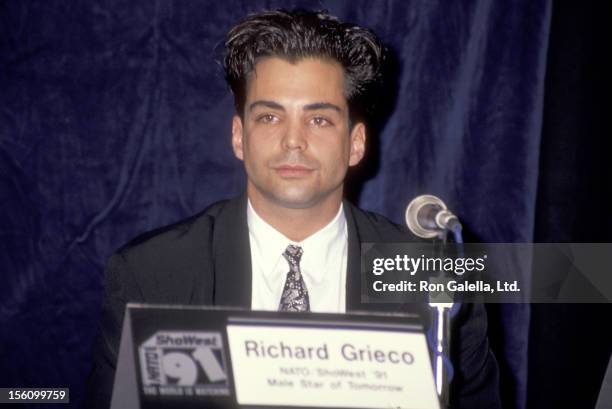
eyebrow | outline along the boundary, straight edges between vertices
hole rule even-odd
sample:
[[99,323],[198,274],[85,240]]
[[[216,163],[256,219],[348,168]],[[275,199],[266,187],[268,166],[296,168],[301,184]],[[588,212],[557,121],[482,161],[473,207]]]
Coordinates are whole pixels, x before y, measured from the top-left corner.
[[316,110],[329,109],[339,112],[337,113],[341,113],[342,111],[340,107],[334,104],[329,103],[325,102],[319,102],[315,103],[309,104],[304,107],[304,110],[311,111]]
[[[339,113],[342,113],[342,109],[338,106],[334,104],[326,102],[317,102],[304,106],[304,110],[311,111],[329,109],[333,110]],[[257,100],[249,105],[249,112],[260,106],[271,109],[277,109],[275,110],[285,111],[285,108],[280,104],[276,102],[268,100]]]
[[249,111],[251,111],[260,106],[268,108],[273,109],[284,111],[285,110],[283,106],[273,101],[265,100],[258,100],[256,101],[255,101],[249,105]]

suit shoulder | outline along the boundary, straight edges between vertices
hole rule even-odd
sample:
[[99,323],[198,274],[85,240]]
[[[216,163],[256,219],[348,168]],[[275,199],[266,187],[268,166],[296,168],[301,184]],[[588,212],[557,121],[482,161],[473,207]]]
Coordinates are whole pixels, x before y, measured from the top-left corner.
[[145,257],[154,259],[167,258],[175,255],[179,256],[183,253],[191,250],[195,251],[197,246],[201,248],[210,238],[214,230],[214,221],[216,216],[228,201],[217,202],[196,214],[176,222],[144,233],[139,235],[117,250],[122,256],[129,259]]
[[387,228],[405,231],[408,232],[408,230],[403,226],[392,221],[386,217],[378,213],[358,208],[356,208],[357,210],[356,214],[362,217],[372,224],[381,228]]
[[348,206],[349,212],[353,215],[355,223],[362,237],[362,241],[382,241],[413,242],[421,240],[409,231],[407,227],[396,223],[390,220],[386,217],[380,214],[370,211],[361,209],[349,203]]
[[118,250],[109,261],[107,271],[107,281],[110,287],[116,286],[125,287],[123,297],[127,300],[135,300],[158,303],[188,303],[195,299],[208,302],[206,298],[202,299],[198,298],[210,293],[208,287],[212,281],[210,274],[213,261],[212,246],[216,215],[225,203],[216,203],[200,213],[170,225],[140,235]]
[[168,225],[157,228],[140,234],[118,249],[117,252],[124,255],[136,251],[148,249],[153,249],[162,246],[167,243],[176,242],[189,237],[193,232],[209,225],[210,221],[206,214],[201,213]]

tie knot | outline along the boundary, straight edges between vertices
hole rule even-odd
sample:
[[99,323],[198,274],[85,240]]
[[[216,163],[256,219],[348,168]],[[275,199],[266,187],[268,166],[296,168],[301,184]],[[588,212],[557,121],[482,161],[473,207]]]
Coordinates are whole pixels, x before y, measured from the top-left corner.
[[287,261],[291,264],[299,264],[301,257],[303,253],[303,249],[301,247],[293,245],[289,245],[286,249],[283,255]]

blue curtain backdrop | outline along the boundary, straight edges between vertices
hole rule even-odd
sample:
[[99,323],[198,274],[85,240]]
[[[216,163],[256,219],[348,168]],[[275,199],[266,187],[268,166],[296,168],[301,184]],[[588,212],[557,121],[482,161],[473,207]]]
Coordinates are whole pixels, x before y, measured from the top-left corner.
[[[432,193],[441,196],[464,222],[470,241],[503,242],[533,242],[547,46],[552,5],[545,1],[494,2],[490,1],[435,2],[429,1],[182,1],[148,0],[116,1],[12,1],[0,2],[0,277],[0,386],[70,386],[72,406],[77,407],[90,366],[90,345],[95,332],[105,260],[114,250],[137,234],[181,219],[242,190],[245,179],[240,162],[233,157],[230,145],[231,98],[219,64],[225,32],[248,12],[279,7],[323,8],[340,17],[376,30],[393,54],[389,76],[395,83],[381,102],[387,113],[374,124],[368,163],[358,171],[348,193],[361,206],[402,222],[405,205],[417,194]],[[489,312],[497,332],[492,335],[502,370],[504,399],[509,407],[523,408],[526,394],[529,310],[522,306],[501,306]],[[530,260],[514,261],[517,271],[525,275]]]

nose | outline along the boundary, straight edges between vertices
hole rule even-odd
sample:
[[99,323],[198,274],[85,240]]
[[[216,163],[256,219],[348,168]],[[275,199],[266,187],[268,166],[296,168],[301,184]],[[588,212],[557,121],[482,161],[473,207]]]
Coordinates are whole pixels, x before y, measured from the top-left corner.
[[308,145],[307,140],[306,130],[304,126],[297,120],[291,120],[287,125],[282,142],[284,149],[289,150],[298,150],[302,151],[306,149]]

